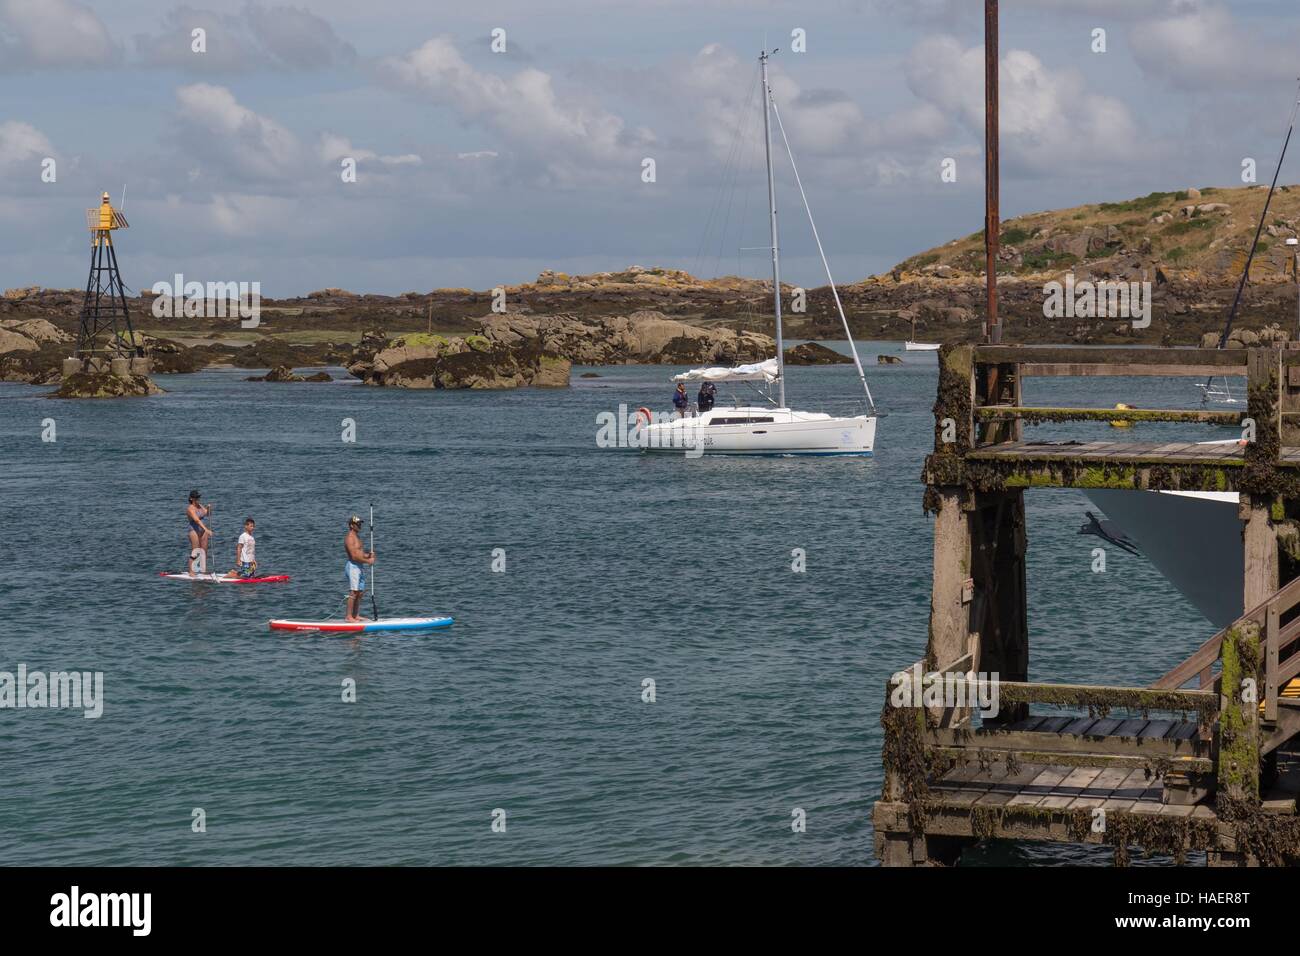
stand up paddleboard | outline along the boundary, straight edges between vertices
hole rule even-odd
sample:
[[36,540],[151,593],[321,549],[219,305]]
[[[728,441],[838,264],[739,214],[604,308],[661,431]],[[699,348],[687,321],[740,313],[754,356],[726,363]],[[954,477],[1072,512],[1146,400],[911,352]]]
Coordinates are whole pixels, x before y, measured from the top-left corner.
[[343,633],[378,632],[383,631],[425,631],[449,627],[453,622],[453,618],[447,616],[431,617],[393,618],[358,622],[346,622],[337,620],[319,621],[272,620],[268,624],[271,630],[288,631],[313,631]]
[[249,577],[247,578],[223,574],[207,573],[191,575],[184,573],[159,572],[159,576],[166,579],[181,580],[199,583],[263,584],[286,582],[290,580],[290,575],[280,575]]

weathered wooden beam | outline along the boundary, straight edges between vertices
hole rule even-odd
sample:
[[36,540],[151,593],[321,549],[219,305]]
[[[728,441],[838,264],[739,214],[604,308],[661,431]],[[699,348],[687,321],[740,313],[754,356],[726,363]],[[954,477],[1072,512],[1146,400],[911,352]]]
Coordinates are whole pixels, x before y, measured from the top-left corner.
[[1200,409],[1115,409],[1093,408],[1043,407],[982,406],[974,409],[975,418],[981,422],[1007,418],[1026,419],[1033,423],[1045,421],[1086,421],[1181,422],[1237,425],[1245,416],[1244,412],[1221,411]]
[[1141,458],[1100,461],[1064,461],[1059,458],[1009,460],[992,456],[985,457],[976,452],[969,455],[969,461],[990,467],[975,476],[980,486],[1004,489],[1027,488],[1092,488],[1126,490],[1169,490],[1229,492],[1237,490],[1244,464],[1239,460],[1208,460],[1173,464]]
[[[1017,749],[993,745],[986,741],[983,746],[934,746],[927,749],[930,753],[958,764],[986,763],[990,760],[1003,761],[1010,757],[1022,765],[1048,764],[1065,766],[1110,767],[1138,770],[1149,768],[1153,755],[1091,751],[1079,751]],[[1213,773],[1213,760],[1208,756],[1179,756],[1173,759],[1177,769],[1189,773]]]
[[[987,682],[996,687],[1000,701],[1053,704],[1058,706],[1140,708],[1150,711],[1204,712],[1213,710],[1218,698],[1217,692],[1207,690],[1139,688],[1104,685],[1069,684],[999,680]],[[953,685],[958,693],[968,694],[965,685],[979,683],[978,679],[969,681],[960,673],[944,676],[944,685]]]
[[[1094,831],[1088,826],[1081,833],[1076,824],[1077,806],[1047,807],[1039,805],[1006,805],[981,808],[964,802],[946,802],[941,797],[927,801],[925,831],[928,836],[942,836],[1102,844],[1109,843],[1107,833]],[[1217,815],[1209,807],[1171,807],[1139,801],[1132,810],[1107,810],[1107,830],[1117,826],[1121,820],[1130,819],[1146,822],[1152,817],[1188,818],[1199,823],[1200,840],[1196,840],[1196,830],[1188,826],[1184,849],[1195,849],[1198,842],[1210,842],[1210,854],[1227,857],[1234,846],[1232,828],[1218,820]],[[901,836],[909,829],[908,805],[877,803],[872,819],[877,832]],[[977,834],[975,823],[980,822]]]
[[1171,365],[1132,363],[1124,365],[1087,363],[1078,362],[1069,364],[1043,364],[1027,362],[1021,365],[1021,376],[1030,377],[1190,377],[1205,379],[1226,375],[1242,375],[1242,371],[1215,365]]
[[989,729],[928,728],[925,735],[928,745],[941,748],[964,747],[974,750],[1011,750],[1041,753],[1137,755],[1168,758],[1208,756],[1210,743],[1195,737],[1178,739],[1106,736]]
[[[977,345],[975,349],[975,361],[981,364],[1012,363],[1053,366],[1094,365],[1113,366],[1119,369],[1141,366],[1157,367],[1171,369],[1156,374],[1180,374],[1172,369],[1191,366],[1212,367],[1217,375],[1245,375],[1247,350],[1190,349],[1176,348],[1139,348],[1047,346],[1005,346]],[[1111,374],[1126,374],[1122,371]]]

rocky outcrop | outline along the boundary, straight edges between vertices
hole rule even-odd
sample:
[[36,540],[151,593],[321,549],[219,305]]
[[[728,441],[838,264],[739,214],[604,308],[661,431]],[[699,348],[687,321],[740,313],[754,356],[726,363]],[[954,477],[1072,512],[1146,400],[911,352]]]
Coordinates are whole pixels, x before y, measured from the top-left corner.
[[841,364],[852,363],[852,358],[815,342],[808,342],[786,350],[785,361],[786,365],[805,366]]
[[512,347],[532,341],[545,351],[560,355],[574,363],[588,365],[639,364],[700,364],[723,365],[763,360],[773,354],[776,342],[766,335],[721,327],[703,328],[672,319],[656,311],[639,311],[627,316],[599,317],[582,317],[566,314],[542,317],[505,314],[490,316],[482,321],[482,336],[492,342]]
[[163,390],[155,385],[148,377],[139,375],[115,376],[105,372],[101,373],[80,372],[63,378],[59,390],[48,397],[57,398],[112,398],[146,396],[163,394]]
[[265,376],[253,376],[245,378],[245,381],[286,382],[292,383],[305,382],[331,382],[334,378],[327,372],[320,372],[307,376],[297,375],[289,365],[281,365],[271,369]]
[[0,320],[0,380],[38,384],[57,382],[61,378],[60,366],[69,351],[65,344],[72,338],[44,319]]
[[5,332],[25,337],[38,345],[45,343],[65,343],[73,341],[73,336],[64,332],[46,319],[38,319],[18,320],[14,319],[0,320],[0,354],[12,350],[3,346]]
[[[1256,329],[1241,326],[1234,326],[1230,333],[1225,347],[1229,349],[1238,349],[1282,344],[1290,340],[1291,332],[1275,323]],[[1200,347],[1205,348],[1217,348],[1221,334],[1220,332],[1206,332],[1201,336]]]
[[571,363],[568,359],[546,350],[536,338],[507,343],[489,339],[483,335],[460,337],[415,333],[387,342],[370,356],[361,348],[347,370],[369,385],[408,388],[449,388],[498,389],[522,387],[567,387]]
[[902,359],[897,356],[881,354],[877,354],[877,365],[899,365],[903,364]]

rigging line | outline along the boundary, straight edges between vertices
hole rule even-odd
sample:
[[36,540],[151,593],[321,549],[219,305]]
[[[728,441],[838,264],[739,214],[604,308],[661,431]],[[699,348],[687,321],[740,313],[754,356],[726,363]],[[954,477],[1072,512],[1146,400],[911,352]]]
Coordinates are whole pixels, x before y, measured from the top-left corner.
[[[746,268],[745,257],[746,252],[756,249],[770,250],[770,243],[760,247],[745,247],[746,231],[750,226],[749,211],[751,189],[744,189],[742,193],[742,204],[737,224],[737,244],[735,250],[735,274],[738,279],[745,280],[751,278]],[[756,321],[755,302],[743,282],[739,288],[739,295],[745,317],[751,326]],[[757,163],[756,158],[759,146],[758,137],[754,136],[750,143],[750,148],[747,154],[743,177],[747,183],[751,178]]]
[[[727,180],[729,173],[733,179],[732,189],[734,190],[735,165],[744,128],[743,124],[733,134],[723,166],[718,187],[714,194],[696,255],[696,275],[703,269],[710,245],[709,236],[722,206],[723,196],[727,189]],[[745,111],[741,112],[742,124],[747,120],[748,106],[747,101]]]
[[[1249,274],[1249,270],[1253,260],[1265,222],[1271,200],[1274,194],[1285,155],[1293,132],[1297,114],[1300,109],[1300,79],[1297,79],[1297,94],[1290,118],[1288,128],[1269,191],[1267,195],[1232,305],[1217,347],[1222,350],[1226,346]],[[1212,382],[1212,378],[1206,382],[1206,390]]]
[[774,98],[771,98],[772,109],[791,163],[792,171],[805,208],[816,245],[827,276],[831,291],[849,343],[858,375],[873,411],[875,406],[846,316],[824,251],[788,139],[781,120]]
[[720,270],[722,257],[738,184],[741,180],[745,154],[745,144],[748,139],[751,120],[751,109],[757,84],[757,66],[751,76],[751,81],[742,114],[741,124],[735,141],[736,159],[725,215],[718,239],[718,251],[715,257],[714,273],[715,277]]
[[[742,278],[746,278],[744,259],[744,231],[749,222],[748,217],[748,210],[751,191],[747,189],[742,192],[742,207],[738,227],[738,243],[736,253],[736,276]],[[758,165],[757,158],[759,151],[759,137],[755,134],[750,141],[747,156],[748,162],[744,169],[744,179],[748,181],[752,172]],[[740,294],[744,305],[746,315],[751,325],[756,322],[755,299],[742,289]],[[757,248],[770,250],[770,236],[766,245]],[[756,75],[755,86],[757,86],[758,80]],[[760,71],[756,67],[756,74]]]

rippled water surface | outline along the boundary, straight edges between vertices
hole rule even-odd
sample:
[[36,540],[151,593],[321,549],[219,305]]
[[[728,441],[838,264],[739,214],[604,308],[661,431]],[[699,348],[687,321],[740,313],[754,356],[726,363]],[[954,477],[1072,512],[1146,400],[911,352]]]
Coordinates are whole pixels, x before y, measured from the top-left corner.
[[[568,390],[496,392],[392,391],[350,385],[246,383],[236,369],[160,378],[165,397],[65,404],[41,398],[45,388],[0,384],[5,589],[0,592],[0,670],[103,670],[104,716],[91,721],[72,711],[0,710],[0,863],[181,864],[870,864],[870,808],[881,787],[879,716],[886,677],[924,652],[932,540],[918,476],[932,433],[935,356],[906,354],[904,366],[875,367],[876,353],[903,354],[896,343],[867,343],[870,381],[883,408],[875,459],[685,459],[595,448],[596,414],[619,405],[669,407],[668,368],[606,368]],[[1210,635],[1209,625],[1141,559],[1110,551],[1107,574],[1090,572],[1092,539],[1075,535],[1089,504],[1075,491],[1030,492],[1031,676],[1064,681],[1146,683]],[[383,615],[453,613],[454,628],[426,635],[349,638],[269,633],[268,618],[340,615],[345,519],[376,505],[377,601]],[[217,561],[228,568],[244,515],[257,518],[261,569],[293,575],[289,585],[234,588],[158,579],[156,571],[183,567],[185,493],[196,485],[214,505]],[[1026,400],[1082,404],[1191,405],[1197,396],[1187,381],[1089,380],[1031,382]],[[791,369],[790,404],[811,409],[856,397],[852,367]],[[972,861],[1056,863],[1089,858],[1063,851],[1008,847],[972,854]],[[1105,425],[1041,428],[1037,434],[1104,434]],[[807,573],[791,572],[793,548],[806,549]],[[807,811],[807,833],[792,833],[792,809]],[[356,421],[356,444],[340,441],[343,418]],[[44,418],[56,420],[57,442],[40,441]],[[193,809],[206,811],[207,833],[191,832]],[[356,680],[357,703],[340,700],[345,679]],[[491,831],[494,809],[506,810],[506,833]],[[505,573],[490,570],[496,548],[505,549]],[[656,702],[641,701],[645,679],[655,681]],[[1149,425],[1139,437],[1173,434]]]

